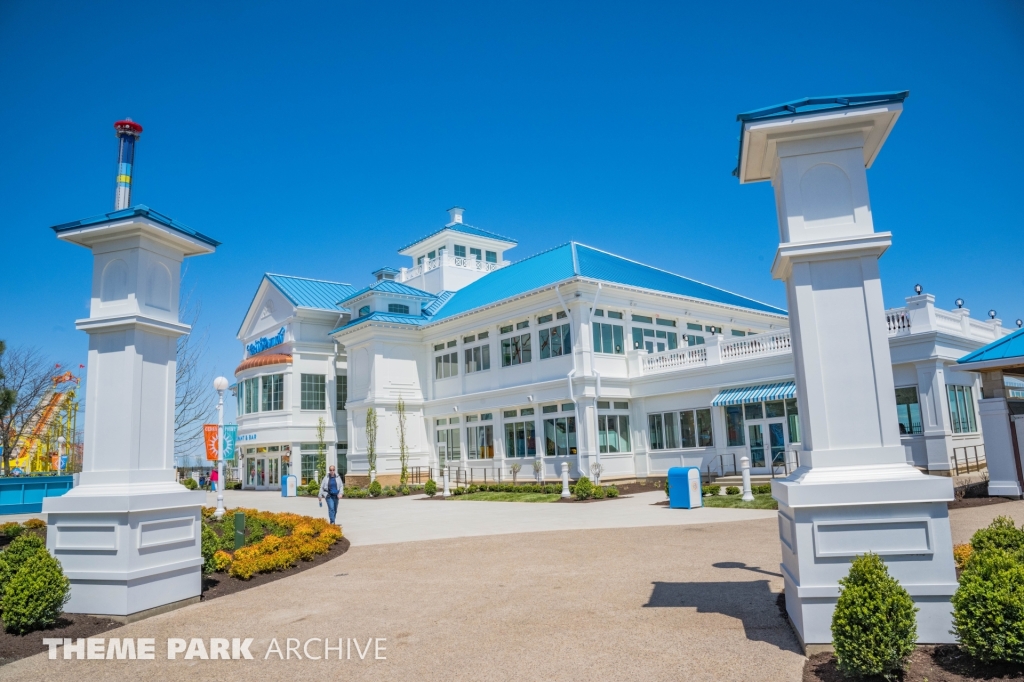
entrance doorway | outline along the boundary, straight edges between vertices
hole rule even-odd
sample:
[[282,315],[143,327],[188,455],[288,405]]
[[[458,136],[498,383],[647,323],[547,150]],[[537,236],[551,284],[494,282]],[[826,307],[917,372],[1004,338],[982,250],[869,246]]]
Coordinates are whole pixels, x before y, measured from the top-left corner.
[[[247,489],[263,490],[280,489],[282,467],[287,468],[287,459],[289,455],[289,446],[258,446],[246,448],[246,457],[243,464],[243,487]],[[282,463],[282,457],[286,459]]]
[[[772,467],[778,468],[785,466],[785,454],[787,443],[799,442],[795,426],[796,418],[795,400],[788,401],[778,400],[744,404],[743,408],[751,470],[755,473],[770,473]],[[790,408],[787,415],[787,402],[791,402]]]

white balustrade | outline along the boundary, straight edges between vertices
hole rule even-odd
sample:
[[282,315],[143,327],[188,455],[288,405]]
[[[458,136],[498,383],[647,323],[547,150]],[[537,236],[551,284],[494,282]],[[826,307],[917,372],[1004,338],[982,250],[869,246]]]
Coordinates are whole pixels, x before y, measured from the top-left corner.
[[938,309],[935,312],[936,322],[936,326],[941,330],[953,332],[958,334],[962,332],[962,327],[959,315]]
[[509,264],[509,262],[496,263],[484,261],[479,259],[462,256],[452,256],[444,254],[432,259],[426,260],[412,268],[403,270],[397,278],[399,282],[406,282],[442,266],[451,267],[489,273]]
[[720,350],[723,363],[747,358],[791,352],[791,339],[789,329],[776,331],[732,339],[721,343]]
[[654,373],[687,366],[704,365],[707,360],[707,349],[700,347],[679,349],[646,355],[642,360],[643,373]]
[[886,310],[886,318],[889,336],[911,334],[911,319],[905,308]]

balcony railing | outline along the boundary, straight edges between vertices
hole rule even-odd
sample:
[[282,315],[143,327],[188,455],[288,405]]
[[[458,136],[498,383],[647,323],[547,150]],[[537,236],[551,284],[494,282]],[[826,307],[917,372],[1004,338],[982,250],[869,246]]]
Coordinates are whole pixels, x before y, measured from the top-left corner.
[[791,338],[789,329],[781,330],[728,340],[721,343],[720,348],[722,363],[734,360],[783,353],[791,352]]
[[911,334],[911,319],[905,308],[899,309],[891,309],[886,312],[886,318],[889,336]]
[[696,348],[678,349],[647,355],[642,358],[642,366],[644,374],[654,373],[684,367],[707,364],[707,349],[703,347],[694,347]]
[[785,329],[745,337],[726,340],[689,348],[664,351],[650,354],[641,351],[639,367],[641,374],[652,374],[684,368],[728,363],[762,357],[791,353],[791,339],[789,330]]
[[410,269],[402,268],[397,279],[401,282],[405,282],[420,276],[426,273],[443,266],[488,273],[508,265],[509,261],[498,263],[487,262],[476,258],[451,255],[446,254],[427,260]]

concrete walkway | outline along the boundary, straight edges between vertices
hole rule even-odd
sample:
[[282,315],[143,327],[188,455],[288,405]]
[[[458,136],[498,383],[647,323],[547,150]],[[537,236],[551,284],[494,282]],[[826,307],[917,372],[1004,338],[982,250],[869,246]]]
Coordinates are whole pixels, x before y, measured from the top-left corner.
[[[494,502],[431,499],[422,495],[379,499],[339,499],[338,522],[353,545],[368,545],[559,530],[578,530],[696,524],[775,518],[775,511],[710,508],[675,510],[655,504],[666,499],[664,492],[650,492],[612,500],[581,504]],[[315,498],[304,497],[284,498],[278,493],[247,491],[225,491],[225,506],[255,508],[268,511],[288,511],[311,516],[327,518],[327,508],[319,506]],[[216,493],[208,493],[207,505],[216,506]]]

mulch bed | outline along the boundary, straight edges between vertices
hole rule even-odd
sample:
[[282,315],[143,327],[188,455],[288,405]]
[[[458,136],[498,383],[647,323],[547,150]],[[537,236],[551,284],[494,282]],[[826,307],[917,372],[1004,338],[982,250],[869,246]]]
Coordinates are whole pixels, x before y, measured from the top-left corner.
[[948,509],[956,509],[976,507],[986,506],[1003,503],[1011,501],[1010,499],[1002,497],[966,497],[959,500],[955,500],[947,504]]
[[[63,614],[54,627],[21,635],[14,635],[0,630],[0,666],[48,650],[42,643],[42,638],[66,638],[71,639],[92,637],[123,625],[105,618],[76,614]],[[222,573],[204,575],[201,598],[202,602],[238,592],[282,579],[309,569],[341,556],[350,549],[350,541],[344,537],[334,544],[326,554],[316,556],[312,561],[301,561],[295,566],[283,571],[255,575],[247,582]]]
[[607,485],[615,485],[621,495],[630,495],[647,492],[652,492],[659,491],[664,493],[666,483],[666,479],[662,478],[647,478],[644,482],[626,483],[620,484],[611,482]]
[[[980,680],[1017,680],[1024,679],[1024,667],[1008,665],[986,665],[973,660],[954,645],[939,645],[937,646],[919,646],[911,656],[909,670],[900,678],[905,682],[964,682]],[[811,656],[805,664],[802,678],[804,682],[850,682],[851,678],[844,675],[836,666],[834,653],[823,653]],[[858,678],[866,682],[884,679],[883,678]]]

